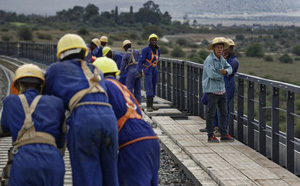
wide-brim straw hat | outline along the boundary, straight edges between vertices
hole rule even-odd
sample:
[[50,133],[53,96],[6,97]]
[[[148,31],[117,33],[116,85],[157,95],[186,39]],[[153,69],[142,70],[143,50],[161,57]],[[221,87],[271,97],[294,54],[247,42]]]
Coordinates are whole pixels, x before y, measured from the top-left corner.
[[219,44],[224,44],[224,49],[225,49],[229,48],[229,44],[227,43],[225,38],[223,37],[216,37],[212,42],[212,43],[207,46],[208,51],[209,50],[213,50],[214,46],[214,45]]

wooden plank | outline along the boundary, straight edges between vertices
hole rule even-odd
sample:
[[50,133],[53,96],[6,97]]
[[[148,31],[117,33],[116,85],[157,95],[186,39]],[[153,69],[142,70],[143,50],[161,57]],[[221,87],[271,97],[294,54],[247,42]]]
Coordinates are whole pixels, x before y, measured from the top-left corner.
[[167,125],[177,125],[177,124],[171,117],[167,116],[153,116],[152,118],[153,122],[157,124],[158,126]]
[[198,135],[200,133],[199,130],[200,128],[201,130],[201,126],[199,125],[180,125],[191,134],[194,135]]
[[[199,123],[195,122],[197,121],[191,120],[176,120],[177,123],[181,125],[199,125]],[[189,115],[188,117],[190,117]]]
[[144,111],[149,117],[156,116],[170,116],[174,115],[175,116],[179,116],[183,115],[182,112],[179,111],[179,110],[171,108],[172,109],[160,109],[155,111],[149,112],[148,112],[146,108]]
[[191,120],[192,120],[200,124],[206,124],[206,121],[200,117],[198,116],[188,116],[188,119]]
[[[153,106],[157,108],[170,108],[171,106],[169,104],[163,103],[154,103]],[[146,103],[144,102],[140,105],[141,109],[146,109],[147,107]]]
[[[276,185],[281,186],[291,186],[285,182],[281,180],[271,179],[273,180],[255,180],[255,182],[259,184],[261,186],[270,186],[274,185],[272,186],[278,186]],[[299,182],[298,185],[300,184]]]

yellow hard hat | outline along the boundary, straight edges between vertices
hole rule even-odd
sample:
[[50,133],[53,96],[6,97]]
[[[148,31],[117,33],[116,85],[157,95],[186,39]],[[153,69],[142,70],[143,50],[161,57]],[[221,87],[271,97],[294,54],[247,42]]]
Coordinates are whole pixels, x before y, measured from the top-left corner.
[[223,37],[218,37],[214,38],[214,39],[211,44],[210,43],[207,47],[208,50],[213,50],[214,46],[214,45],[219,44],[224,44],[224,49],[227,49],[229,46],[227,42],[226,44],[226,39]]
[[98,47],[100,46],[100,40],[98,38],[94,38],[93,40],[92,38],[92,42]]
[[148,39],[149,43],[150,41],[151,38],[156,38],[158,40],[159,39],[157,35],[153,33],[153,34],[150,35]]
[[226,39],[225,42],[230,46],[228,47],[232,46],[235,47],[235,44],[233,40],[231,39]]
[[104,57],[105,56],[107,55],[107,54],[111,49],[112,48],[105,46],[107,47],[104,47],[102,52]]
[[16,95],[20,94],[15,86],[16,82],[22,78],[36,78],[40,80],[41,80],[43,86],[45,84],[45,80],[44,75],[41,69],[37,66],[33,64],[25,64],[21,66],[16,70],[14,80],[11,87],[11,93]]
[[100,69],[104,74],[109,73],[115,73],[116,76],[120,74],[120,70],[119,72],[117,65],[115,61],[107,57],[99,57],[101,58],[97,58],[97,60],[92,64],[94,65]]
[[100,38],[100,42],[104,42],[108,43],[108,40],[107,36],[103,36]]
[[58,41],[57,48],[57,57],[60,59],[62,59],[70,54],[79,53],[81,49],[85,50],[85,56],[89,55],[88,54],[88,49],[83,39],[79,35],[73,34],[66,34]]
[[122,45],[122,49],[124,49],[124,46],[128,44],[132,44],[130,40],[124,40]]

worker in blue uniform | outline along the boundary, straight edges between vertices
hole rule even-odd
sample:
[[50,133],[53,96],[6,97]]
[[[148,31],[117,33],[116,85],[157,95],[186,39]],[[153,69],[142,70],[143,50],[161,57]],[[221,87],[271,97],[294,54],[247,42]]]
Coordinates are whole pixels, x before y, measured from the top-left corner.
[[140,54],[139,53],[138,51],[130,49],[132,44],[130,40],[125,40],[123,43],[122,47],[125,51],[126,52],[123,56],[121,64],[120,72],[121,76],[120,74],[121,77],[123,73],[127,73],[125,85],[126,85],[129,91],[134,94],[135,97],[139,103],[140,105],[141,103],[141,78],[137,75],[138,73],[138,71],[136,71],[137,62]]
[[[113,52],[110,47],[104,47],[103,50],[103,56],[105,56],[112,59],[116,62],[118,69],[122,68],[121,67],[121,64],[123,56],[123,55],[117,52]],[[122,74],[122,76],[120,76],[119,81],[120,82],[124,85],[125,85],[126,81],[126,74]]]
[[139,73],[140,78],[142,76],[142,72],[141,70],[143,69],[145,77],[145,83],[147,102],[147,111],[152,112],[153,110],[153,100],[156,94],[156,86],[158,79],[158,73],[157,64],[160,57],[160,51],[158,45],[157,47],[158,36],[155,34],[151,34],[148,39],[148,40],[150,44],[141,51],[141,54],[138,61],[137,70]]
[[94,38],[89,45],[88,43],[87,46],[88,50],[89,48],[88,54],[89,55],[87,55],[85,60],[90,63],[92,63],[96,60],[96,56],[93,56],[92,54],[94,50],[100,46],[100,40],[98,38]]
[[5,98],[3,102],[3,110],[1,120],[2,132],[10,132],[14,143],[12,152],[14,155],[12,166],[9,178],[9,185],[24,186],[38,185],[63,186],[65,169],[62,156],[57,148],[62,148],[64,145],[64,135],[63,126],[65,115],[64,105],[62,100],[54,96],[40,95],[45,82],[43,73],[38,66],[31,64],[25,64],[17,69],[11,89],[12,94]]
[[96,48],[93,52],[92,55],[98,57],[96,58],[101,57],[103,56],[103,48],[107,45],[108,41],[108,40],[107,36],[102,36],[100,39],[100,43],[101,45]]
[[160,147],[156,136],[151,126],[142,119],[141,110],[136,100],[130,91],[126,87],[116,80],[116,75],[120,74],[115,62],[109,58],[103,57],[104,58],[99,58],[93,63],[104,73],[110,105],[111,104],[118,120],[119,142],[118,172],[120,186],[158,186],[158,175],[160,156]]
[[65,34],[59,41],[57,45],[57,56],[60,61],[51,65],[47,70],[45,77],[46,83],[44,91],[45,94],[55,95],[63,99],[65,108],[69,110],[69,115],[67,122],[69,128],[67,148],[69,149],[72,168],[73,184],[75,186],[113,185],[112,186],[118,185],[117,170],[117,150],[118,146],[117,135],[116,118],[110,104],[108,103],[108,99],[104,82],[103,75],[97,68],[83,60],[88,52],[83,39],[79,36],[74,34]]

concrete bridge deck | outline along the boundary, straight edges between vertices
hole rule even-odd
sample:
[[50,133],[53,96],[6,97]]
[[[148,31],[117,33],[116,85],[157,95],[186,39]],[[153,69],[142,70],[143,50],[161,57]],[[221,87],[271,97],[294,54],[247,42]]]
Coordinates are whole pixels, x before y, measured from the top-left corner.
[[205,121],[197,116],[190,116],[181,118],[177,117],[171,118],[173,114],[177,116],[181,113],[176,109],[166,107],[170,102],[157,97],[154,101],[157,106],[161,105],[165,107],[150,113],[145,112],[147,116],[151,118],[152,125],[157,125],[155,131],[159,137],[164,148],[169,149],[180,165],[186,171],[187,175],[193,179],[196,185],[255,185],[278,185],[282,186],[289,185],[300,185],[300,178],[249,147],[238,141],[231,142],[207,143],[207,134],[199,132],[199,129],[205,127]]

